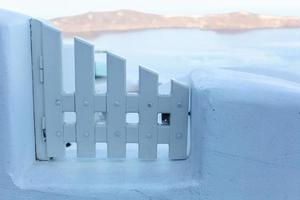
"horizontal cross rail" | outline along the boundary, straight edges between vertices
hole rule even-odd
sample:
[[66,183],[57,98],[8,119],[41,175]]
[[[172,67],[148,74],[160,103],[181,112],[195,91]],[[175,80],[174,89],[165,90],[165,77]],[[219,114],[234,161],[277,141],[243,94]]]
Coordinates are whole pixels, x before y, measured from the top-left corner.
[[[131,113],[135,113],[139,112],[139,106],[138,108],[139,101],[139,97],[138,93],[128,93],[126,96],[126,112]],[[65,93],[61,95],[61,97],[63,104],[63,112],[75,112],[75,93]],[[171,96],[169,95],[158,95],[158,107],[157,112],[160,113],[169,113],[171,110]],[[106,112],[106,94],[96,93],[94,95],[94,111],[97,112]]]
[[[75,133],[76,123],[64,123],[64,139],[65,143],[70,142],[70,143],[77,142]],[[138,133],[139,125],[137,124],[126,124],[126,132],[127,136],[126,141],[128,143],[138,143]],[[107,128],[105,123],[99,123],[94,126],[95,130],[96,142],[99,143],[106,143],[107,141],[106,130]],[[170,128],[169,126],[161,125],[157,125],[158,131],[158,144],[169,144],[169,136]]]

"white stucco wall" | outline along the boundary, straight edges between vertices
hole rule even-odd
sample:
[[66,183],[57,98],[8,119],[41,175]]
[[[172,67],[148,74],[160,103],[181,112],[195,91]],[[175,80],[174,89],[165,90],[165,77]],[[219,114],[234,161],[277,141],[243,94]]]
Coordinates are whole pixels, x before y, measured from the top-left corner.
[[[191,75],[192,85],[192,134],[200,138],[201,151],[200,156],[201,183],[200,190],[201,195],[207,199],[260,199],[298,199],[300,195],[300,156],[300,84],[290,80],[290,77],[295,78],[294,73],[286,73],[282,77],[280,71],[258,69],[251,73],[227,70],[198,70]],[[261,74],[272,74],[272,76],[259,75]]]
[[29,190],[22,190],[14,184],[21,184],[22,180],[22,175],[26,174],[26,171],[34,164],[35,160],[33,121],[33,109],[32,95],[30,34],[29,17],[8,11],[0,9],[0,154],[0,199],[10,200],[21,199],[73,199],[80,199],[80,198],[61,195],[50,194],[46,195],[41,192]]
[[16,177],[20,175],[22,171],[29,167],[34,162],[34,143],[32,142],[34,138],[33,129],[32,91],[31,72],[31,57],[29,17],[24,16],[2,10],[0,10],[0,69],[1,91],[0,90],[1,102],[0,115],[1,119],[0,123],[1,139],[1,152],[7,152],[0,159],[2,159],[2,165],[9,174]]

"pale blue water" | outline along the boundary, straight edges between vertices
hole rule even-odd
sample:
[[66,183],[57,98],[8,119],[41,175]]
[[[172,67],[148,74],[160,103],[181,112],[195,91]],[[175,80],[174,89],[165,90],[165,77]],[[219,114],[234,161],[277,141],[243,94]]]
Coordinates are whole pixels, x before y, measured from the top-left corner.
[[164,29],[160,30],[151,30],[135,32],[109,34],[101,36],[91,41],[95,44],[96,49],[110,51],[127,59],[127,75],[132,79],[137,79],[138,65],[140,65],[154,69],[160,74],[160,80],[164,81],[170,78],[180,77],[185,75],[195,68],[208,67],[235,67],[274,68],[276,67],[295,70],[300,70],[300,29],[262,30],[239,33],[219,33],[189,29]]
[[[287,71],[289,79],[298,80],[300,75],[300,29],[261,30],[239,33],[229,33],[223,34],[210,31],[203,31],[191,29],[164,29],[160,30],[151,30],[134,32],[107,34],[89,41],[95,45],[95,49],[111,51],[111,52],[127,59],[127,80],[132,83],[136,83],[138,79],[138,66],[141,65],[153,69],[159,73],[160,82],[166,82],[172,78],[178,78],[183,77],[188,74],[193,70],[199,68],[218,68],[222,67],[237,68],[252,68],[258,71],[264,68],[280,69],[282,71]],[[67,47],[64,52],[66,56],[64,71],[64,79],[63,83],[65,90],[70,92],[74,91],[74,75],[73,48]],[[105,73],[104,66],[105,56],[96,54],[96,59],[98,67],[98,72]],[[291,72],[299,75],[291,78],[291,73]]]

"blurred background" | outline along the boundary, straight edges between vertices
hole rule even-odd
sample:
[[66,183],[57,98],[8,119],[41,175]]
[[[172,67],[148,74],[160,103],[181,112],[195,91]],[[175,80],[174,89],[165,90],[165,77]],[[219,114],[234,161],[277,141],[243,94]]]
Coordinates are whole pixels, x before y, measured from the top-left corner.
[[[70,92],[74,90],[74,77],[69,75],[73,73],[73,62],[72,44],[74,36],[80,36],[94,44],[96,51],[96,78],[100,80],[106,76],[106,69],[105,52],[109,51],[127,59],[127,89],[133,91],[137,90],[138,70],[139,65],[151,68],[159,73],[161,85],[168,85],[169,78],[174,78],[185,81],[192,70],[199,68],[235,68],[243,70],[262,71],[266,68],[273,68],[277,70],[298,72],[300,63],[300,1],[290,0],[193,0],[157,0],[153,1],[145,0],[92,0],[86,1],[82,0],[72,1],[54,0],[50,1],[30,0],[1,0],[0,7],[32,16],[49,20],[56,26],[64,32],[64,54],[66,54],[64,62],[64,87],[66,91]],[[101,91],[106,90],[99,86]]]
[[53,0],[1,0],[0,7],[16,11],[36,17],[40,17],[49,19],[57,17],[75,15],[92,11],[108,11],[122,9],[127,9],[166,15],[203,15],[215,13],[234,12],[241,10],[269,15],[299,16],[300,5],[300,1],[294,0],[238,0],[240,1],[232,0],[151,0],[125,0],[121,1],[117,0]]

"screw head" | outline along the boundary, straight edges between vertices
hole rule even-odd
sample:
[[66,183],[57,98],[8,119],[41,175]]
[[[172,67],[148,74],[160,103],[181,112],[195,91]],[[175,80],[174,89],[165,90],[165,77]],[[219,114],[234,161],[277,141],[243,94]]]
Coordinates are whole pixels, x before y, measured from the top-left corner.
[[84,135],[86,137],[90,136],[89,135],[89,132],[85,132]]
[[120,137],[121,135],[120,131],[115,131],[114,134],[116,137]]
[[182,107],[182,103],[180,102],[178,102],[177,105],[178,108],[181,108]]
[[153,138],[152,137],[152,135],[153,134],[150,133],[146,134],[146,138],[149,139]]
[[56,132],[57,137],[60,137],[61,136],[61,132],[59,131]]
[[58,98],[55,102],[56,105],[59,106],[61,105],[61,102]]
[[84,106],[88,106],[89,104],[90,103],[86,100],[84,100],[83,103]]
[[115,101],[114,104],[115,107],[119,107],[120,106],[120,102],[119,101]]
[[181,139],[182,138],[182,134],[181,133],[177,133],[176,136],[177,139]]
[[151,108],[153,105],[150,101],[147,105],[147,107]]

